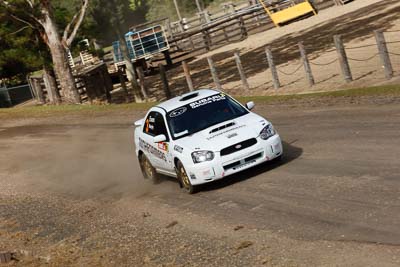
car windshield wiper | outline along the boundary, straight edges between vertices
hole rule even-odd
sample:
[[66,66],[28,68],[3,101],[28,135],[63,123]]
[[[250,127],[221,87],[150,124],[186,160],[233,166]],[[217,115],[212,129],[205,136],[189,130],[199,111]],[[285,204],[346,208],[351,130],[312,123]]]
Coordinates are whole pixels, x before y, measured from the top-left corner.
[[181,137],[189,133],[189,131],[188,130],[184,130],[184,131],[178,133],[174,133],[174,137],[177,138]]

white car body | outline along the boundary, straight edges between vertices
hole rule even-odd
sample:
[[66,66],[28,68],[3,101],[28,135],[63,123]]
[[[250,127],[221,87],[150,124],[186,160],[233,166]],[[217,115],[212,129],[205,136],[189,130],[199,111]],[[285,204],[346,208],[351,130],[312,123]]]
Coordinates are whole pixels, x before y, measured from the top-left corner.
[[[170,176],[177,177],[176,170],[176,164],[178,159],[183,165],[192,185],[199,185],[219,179],[281,156],[283,152],[280,136],[273,130],[273,135],[264,140],[261,137],[260,133],[266,126],[271,125],[266,119],[250,111],[254,103],[250,102],[245,107],[229,96],[216,90],[202,89],[179,96],[159,104],[151,108],[143,119],[135,122],[135,135],[136,154],[144,153],[158,173]],[[244,115],[230,120],[224,121],[183,137],[179,137],[182,133],[171,135],[171,126],[168,122],[168,116],[177,120],[189,109],[204,106],[204,111],[209,103],[216,103],[221,99],[225,101],[225,98],[229,98],[246,111]],[[214,155],[213,159],[195,164],[192,153],[197,151],[211,151]],[[155,136],[145,133],[154,129],[158,126],[163,127],[167,140],[159,143],[160,135]],[[164,121],[164,126],[161,124],[160,113]],[[156,116],[159,124],[155,125],[155,116]],[[193,124],[199,123],[193,117]]]

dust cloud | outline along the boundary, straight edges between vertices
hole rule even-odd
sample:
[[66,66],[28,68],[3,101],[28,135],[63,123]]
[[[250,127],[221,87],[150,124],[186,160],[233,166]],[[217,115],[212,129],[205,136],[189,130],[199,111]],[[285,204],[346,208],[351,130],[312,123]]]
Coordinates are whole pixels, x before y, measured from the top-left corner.
[[[7,144],[7,149],[1,157],[3,163],[0,167],[0,171],[11,175],[30,190],[50,191],[67,195],[77,199],[87,199],[92,198],[110,200],[117,200],[127,196],[132,197],[139,197],[156,192],[161,190],[161,185],[153,185],[147,180],[143,179],[135,152],[133,136],[133,127],[131,123],[125,123],[117,124],[112,123],[108,124],[72,125],[29,126],[6,129],[0,136],[0,144]],[[165,188],[177,187],[176,183],[170,183]]]

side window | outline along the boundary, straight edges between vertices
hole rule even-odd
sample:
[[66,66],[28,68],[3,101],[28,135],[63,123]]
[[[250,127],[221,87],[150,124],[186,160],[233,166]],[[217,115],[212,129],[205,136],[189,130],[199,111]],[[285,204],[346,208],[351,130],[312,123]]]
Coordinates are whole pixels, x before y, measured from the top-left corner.
[[155,121],[157,112],[150,112],[145,121],[144,125],[143,132],[152,136],[154,136],[156,135],[155,128]]
[[169,140],[168,135],[168,134],[165,123],[164,119],[162,115],[163,114],[157,113],[157,115],[155,121],[156,135],[159,135],[163,134],[167,137],[167,141]]
[[143,132],[152,136],[156,136],[162,134],[164,134],[167,138],[167,140],[169,140],[167,131],[164,119],[161,113],[153,111],[151,112],[150,112],[145,121],[143,129]]

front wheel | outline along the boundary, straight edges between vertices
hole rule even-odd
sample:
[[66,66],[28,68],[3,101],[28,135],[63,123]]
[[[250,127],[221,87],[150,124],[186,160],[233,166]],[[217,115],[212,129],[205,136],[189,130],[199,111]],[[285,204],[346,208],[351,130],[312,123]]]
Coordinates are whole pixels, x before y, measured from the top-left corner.
[[191,183],[189,178],[183,165],[179,160],[177,163],[176,169],[177,175],[180,185],[184,188],[187,193],[191,194],[195,193],[197,188],[193,185]]
[[149,179],[151,182],[155,184],[158,183],[159,179],[158,174],[157,174],[155,169],[151,164],[147,157],[143,154],[142,153],[139,157],[139,161],[141,170],[143,175],[145,179]]
[[283,154],[280,155],[274,159],[273,160],[273,161],[279,163],[277,162],[282,162],[283,160]]

